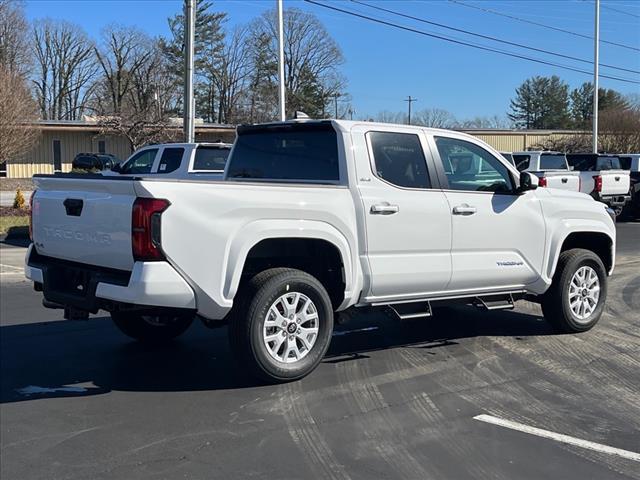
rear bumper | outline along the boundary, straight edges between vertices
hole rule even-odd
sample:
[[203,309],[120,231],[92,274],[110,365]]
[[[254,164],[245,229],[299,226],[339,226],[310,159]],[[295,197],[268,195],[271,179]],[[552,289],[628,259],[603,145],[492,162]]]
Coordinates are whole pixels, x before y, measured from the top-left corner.
[[631,199],[631,197],[629,194],[611,195],[602,195],[595,193],[594,198],[599,201],[613,207],[626,205]]
[[113,310],[121,305],[161,307],[187,309],[196,309],[195,292],[168,262],[136,262],[131,272],[76,263],[39,255],[31,245],[28,250],[25,265],[25,277],[42,285],[42,290],[46,301],[95,313],[100,309]]

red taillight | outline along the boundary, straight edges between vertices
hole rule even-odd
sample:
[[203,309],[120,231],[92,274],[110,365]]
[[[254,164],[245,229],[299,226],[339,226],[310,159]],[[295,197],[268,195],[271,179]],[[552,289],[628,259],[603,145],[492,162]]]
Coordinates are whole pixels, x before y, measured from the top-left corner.
[[160,246],[160,217],[163,211],[170,205],[169,201],[163,199],[141,198],[137,198],[133,204],[132,217],[132,230],[131,234],[132,242],[132,249],[134,260],[139,261],[153,261],[162,260],[165,258]]
[[[31,195],[30,197],[29,204],[29,237],[32,242],[33,240],[33,201],[37,190],[34,190]],[[36,206],[38,205],[37,203]]]
[[593,177],[594,181],[594,191],[597,192],[601,192],[602,190],[602,177],[599,175],[597,175]]
[[546,177],[540,177],[539,180],[538,186],[541,187],[547,187],[547,181]]

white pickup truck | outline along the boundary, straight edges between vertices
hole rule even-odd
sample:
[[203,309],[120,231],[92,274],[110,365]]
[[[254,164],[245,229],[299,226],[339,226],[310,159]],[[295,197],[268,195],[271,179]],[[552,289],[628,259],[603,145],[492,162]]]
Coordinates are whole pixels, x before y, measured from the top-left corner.
[[[609,278],[615,263],[615,224],[605,206],[584,194],[537,188],[537,177],[527,172],[519,172],[486,143],[463,133],[411,126],[315,119],[241,127],[221,181],[167,179],[157,176],[100,177],[58,174],[35,176],[36,191],[32,198],[32,242],[26,257],[26,276],[43,292],[46,306],[65,309],[66,318],[84,318],[104,308],[124,334],[143,341],[167,340],[183,333],[197,316],[210,326],[228,323],[232,348],[253,373],[274,382],[303,377],[316,367],[329,347],[336,313],[352,308],[385,308],[405,319],[431,316],[433,304],[461,302],[489,310],[513,307],[514,301],[525,296],[540,301],[546,319],[561,332],[582,332],[594,326],[603,312]],[[467,155],[482,168],[473,174],[464,169]]]
[[527,171],[536,175],[539,180],[539,186],[578,192],[580,191],[580,173],[572,171],[569,166],[565,154],[559,152],[545,151],[525,151],[523,152],[513,152],[512,155],[516,168],[520,171]]
[[213,143],[199,142],[201,143],[173,143],[149,145],[138,150],[122,163],[117,165],[110,171],[102,171],[102,175],[110,176],[119,175],[141,175],[156,174],[168,177],[185,179],[203,177],[209,178],[222,177],[226,163],[232,144],[219,142]]
[[586,153],[584,154],[566,154],[569,165],[576,171],[580,172],[581,192],[589,194],[595,199],[606,204],[614,210],[616,215],[620,214],[627,203],[631,200],[630,189],[630,171],[622,169],[619,157],[611,155]]

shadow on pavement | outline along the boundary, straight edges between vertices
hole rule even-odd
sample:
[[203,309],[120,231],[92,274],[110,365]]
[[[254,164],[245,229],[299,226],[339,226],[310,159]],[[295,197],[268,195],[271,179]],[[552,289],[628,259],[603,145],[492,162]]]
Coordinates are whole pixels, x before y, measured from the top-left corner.
[[[197,323],[181,338],[167,345],[149,346],[131,341],[118,332],[108,317],[99,317],[83,322],[46,322],[0,327],[1,361],[0,402],[5,403],[40,399],[97,395],[113,391],[166,392],[237,389],[264,385],[247,375],[231,356],[226,337],[226,328],[210,331]],[[522,337],[548,335],[554,333],[540,317],[516,312],[486,312],[463,307],[444,310],[432,318],[420,321],[400,322],[378,313],[358,314],[352,321],[339,327],[324,362],[328,366],[344,361],[357,361],[368,357],[368,353],[400,347],[411,347],[425,349],[454,348],[460,339],[482,336],[509,336]]]

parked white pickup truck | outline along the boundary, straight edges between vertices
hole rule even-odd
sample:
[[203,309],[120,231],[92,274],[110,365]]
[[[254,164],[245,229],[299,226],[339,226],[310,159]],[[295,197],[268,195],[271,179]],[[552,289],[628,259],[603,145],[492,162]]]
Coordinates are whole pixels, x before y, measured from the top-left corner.
[[590,154],[566,154],[569,165],[576,171],[580,171],[581,186],[579,191],[589,194],[595,199],[606,204],[614,210],[616,215],[620,215],[624,207],[630,200],[630,172],[622,168],[620,160],[617,156],[602,154]]
[[150,145],[142,148],[133,153],[128,159],[121,164],[116,165],[111,171],[103,171],[102,175],[138,175],[157,174],[167,177],[184,179],[202,177],[222,177],[224,169],[232,144],[218,142],[214,143],[175,143]]
[[[167,340],[183,333],[197,315],[209,326],[228,322],[232,348],[253,373],[274,382],[300,378],[313,370],[324,356],[332,336],[334,313],[353,308],[391,308],[401,319],[430,317],[434,303],[461,302],[489,310],[508,308],[525,295],[541,302],[545,318],[561,332],[580,332],[593,328],[604,310],[608,278],[615,264],[615,224],[605,206],[582,194],[553,189],[537,189],[537,177],[527,172],[519,172],[486,143],[463,133],[402,125],[326,120],[241,126],[222,181],[186,181],[155,176],[111,177],[38,174],[34,179],[37,189],[32,201],[32,241],[26,257],[26,275],[44,295],[46,306],[65,309],[66,318],[82,318],[101,309],[109,311],[116,325],[127,335],[143,341]],[[469,174],[468,157],[481,168]]]
[[525,151],[523,152],[513,152],[512,154],[516,167],[520,171],[527,171],[536,175],[539,180],[539,186],[578,192],[580,191],[580,172],[575,172],[570,170],[565,154],[559,152],[543,151]]

